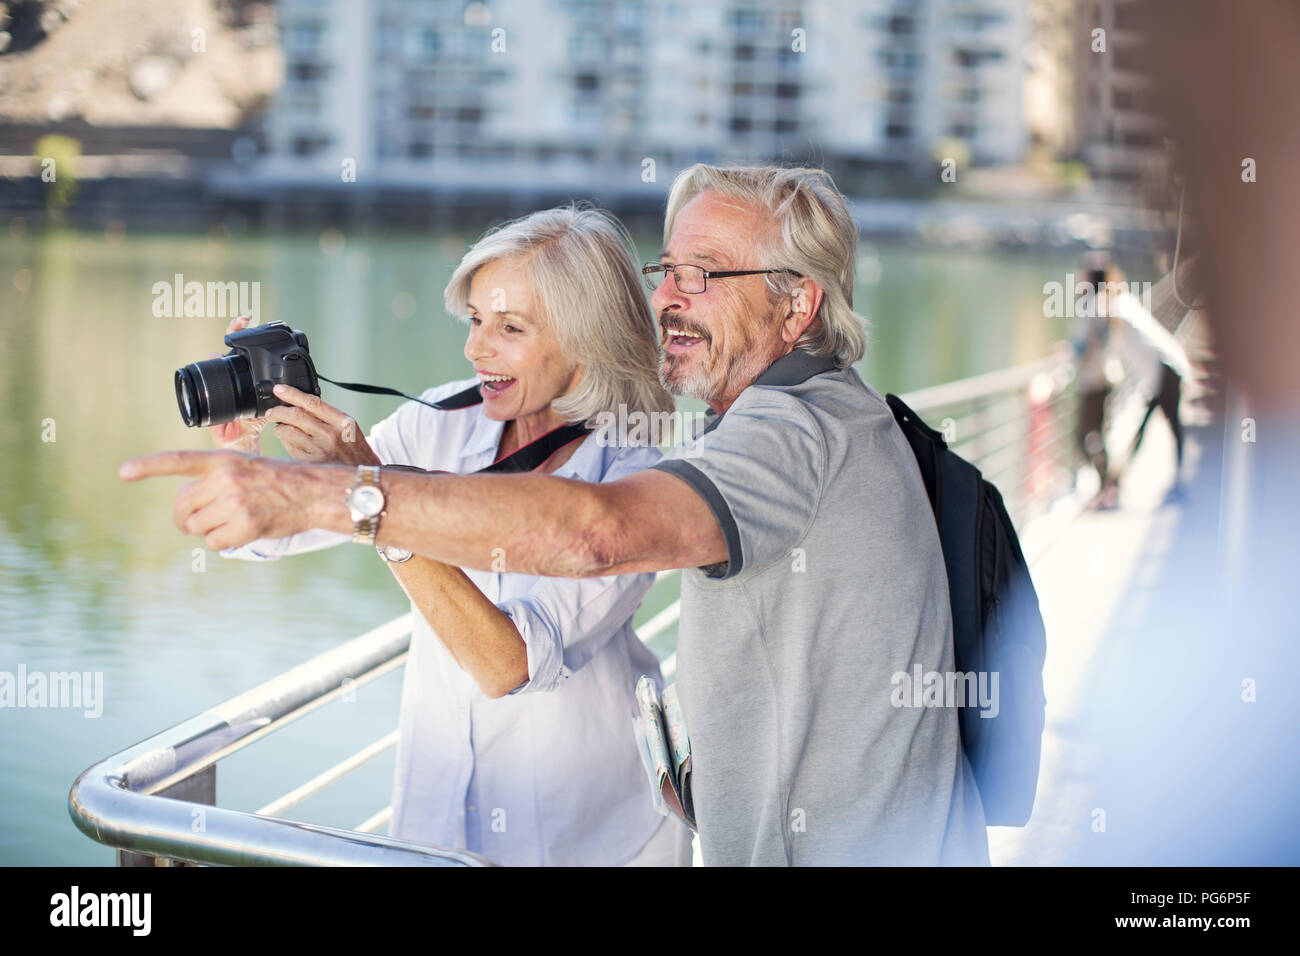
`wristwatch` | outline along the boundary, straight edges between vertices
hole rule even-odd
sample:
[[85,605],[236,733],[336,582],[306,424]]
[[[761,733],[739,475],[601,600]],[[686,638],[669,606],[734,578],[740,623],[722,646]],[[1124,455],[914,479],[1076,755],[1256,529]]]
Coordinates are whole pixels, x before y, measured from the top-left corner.
[[358,543],[374,545],[380,518],[384,515],[386,502],[380,483],[380,467],[363,465],[358,467],[356,479],[345,495],[345,503],[348,508],[354,524],[353,540]]
[[403,563],[410,560],[414,556],[414,552],[393,546],[382,546],[376,545],[376,549],[381,559],[387,563]]

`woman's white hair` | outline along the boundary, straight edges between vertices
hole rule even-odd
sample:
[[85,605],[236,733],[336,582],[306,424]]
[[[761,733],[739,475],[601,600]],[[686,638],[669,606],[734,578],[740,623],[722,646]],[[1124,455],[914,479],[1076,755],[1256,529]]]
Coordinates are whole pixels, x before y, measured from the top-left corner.
[[444,292],[445,305],[456,316],[464,316],[471,282],[476,271],[488,263],[509,260],[519,268],[539,303],[542,319],[554,333],[565,355],[585,369],[575,389],[552,402],[552,408],[568,422],[589,422],[602,412],[651,413],[671,412],[675,404],[658,380],[659,334],[634,257],[635,247],[625,227],[610,214],[583,202],[539,211],[492,229],[469,249],[454,272]]
[[[832,357],[841,368],[861,360],[867,343],[866,319],[852,310],[858,233],[856,224],[829,173],[819,169],[766,166],[716,167],[697,163],[683,171],[673,180],[665,216],[664,245],[668,245],[676,216],[688,202],[704,191],[746,202],[759,208],[778,228],[756,238],[763,268],[790,268],[813,280],[825,291],[816,319],[794,345],[815,355]],[[792,295],[799,280],[793,276],[778,273],[765,276],[772,298]]]

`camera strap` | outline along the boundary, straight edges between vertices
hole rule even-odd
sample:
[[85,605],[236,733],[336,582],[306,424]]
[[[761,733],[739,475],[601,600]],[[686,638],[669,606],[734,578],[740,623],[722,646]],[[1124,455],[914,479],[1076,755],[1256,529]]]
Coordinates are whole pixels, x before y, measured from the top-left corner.
[[395,389],[358,383],[347,383],[335,381],[316,372],[319,379],[344,389],[363,393],[401,397],[438,410],[451,410],[469,407],[482,401],[478,386],[471,386],[463,391],[438,402],[430,402]]
[[[532,471],[565,445],[590,433],[591,429],[579,423],[569,423],[544,434],[534,441],[499,459],[475,473],[516,473]],[[354,383],[337,382],[317,373],[319,379],[344,389],[365,393],[401,397],[438,410],[456,410],[471,407],[483,402],[480,387],[476,385],[436,402],[430,402],[391,388]]]

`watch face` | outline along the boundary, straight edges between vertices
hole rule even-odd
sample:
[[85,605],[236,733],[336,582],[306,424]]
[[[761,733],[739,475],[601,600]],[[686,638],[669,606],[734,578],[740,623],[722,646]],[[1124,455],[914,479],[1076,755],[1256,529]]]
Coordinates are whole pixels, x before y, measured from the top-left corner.
[[404,562],[413,556],[413,552],[400,548],[392,546],[386,546],[382,548],[384,556],[388,561],[398,563]]
[[380,489],[372,485],[361,485],[351,493],[351,506],[365,518],[372,518],[380,514],[384,506],[384,497]]

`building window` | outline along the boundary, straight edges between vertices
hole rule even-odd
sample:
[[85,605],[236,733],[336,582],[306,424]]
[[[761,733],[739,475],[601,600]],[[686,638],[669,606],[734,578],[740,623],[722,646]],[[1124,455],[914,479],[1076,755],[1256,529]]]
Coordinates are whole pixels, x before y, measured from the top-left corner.
[[1121,3],[1116,5],[1114,26],[1119,29],[1140,29],[1142,25],[1141,21],[1140,8],[1139,4],[1126,5]]
[[1005,22],[1005,14],[1000,12],[973,12],[954,15],[950,21],[955,28],[969,32],[975,32]]
[[1144,58],[1140,50],[1120,49],[1114,52],[1115,69],[1139,73],[1144,72]]
[[328,74],[328,70],[324,65],[302,62],[291,64],[289,72],[292,79],[296,82],[311,82],[325,78]]
[[318,134],[305,134],[294,137],[291,141],[291,149],[294,155],[301,156],[309,156],[317,154],[325,150],[329,143],[328,137]]
[[322,26],[317,23],[296,23],[288,26],[285,31],[284,40],[284,51],[288,54],[310,55],[316,53],[322,33]]
[[896,70],[913,70],[919,65],[920,59],[919,54],[909,51],[883,50],[878,53],[880,63],[887,69]]
[[604,38],[598,34],[592,33],[579,33],[572,38],[570,44],[571,53],[574,59],[580,62],[587,62],[603,59],[605,55],[605,47]]

